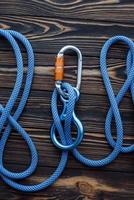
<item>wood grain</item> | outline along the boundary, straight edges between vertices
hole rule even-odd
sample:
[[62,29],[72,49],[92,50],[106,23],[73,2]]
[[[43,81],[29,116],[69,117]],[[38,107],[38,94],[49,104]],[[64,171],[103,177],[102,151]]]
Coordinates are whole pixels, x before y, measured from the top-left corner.
[[[133,178],[134,177],[129,174],[124,173],[123,177],[122,174],[118,173],[108,172],[103,173],[99,173],[93,170],[87,172],[87,176],[85,173],[85,170],[74,170],[68,170],[69,176],[65,173],[52,187],[50,187],[44,191],[39,192],[34,194],[34,198],[32,194],[27,194],[18,192],[14,192],[9,188],[7,188],[4,184],[1,188],[2,192],[1,193],[4,199],[8,198],[13,200],[15,199],[19,199],[21,195],[24,198],[29,199],[33,199],[33,198],[37,200],[44,199],[53,199],[53,198],[57,200],[59,199],[63,200],[66,198],[70,200],[75,199],[91,199],[95,200],[106,199],[113,199],[111,200],[117,199],[121,199],[125,200],[126,198],[131,199],[132,199],[134,194],[133,191],[134,190],[130,187],[131,183],[133,186]],[[38,173],[38,176],[34,178],[32,176],[32,179],[33,183],[37,183],[38,180],[38,182],[43,180],[45,179],[41,176],[45,176],[44,173]],[[45,173],[49,174],[53,169],[49,168],[49,171],[45,169]],[[111,184],[111,179],[113,180]],[[40,168],[41,172],[42,168]],[[104,181],[104,177],[106,178]]]
[[[24,34],[30,41],[33,47],[35,52],[40,52],[46,54],[48,53],[53,54],[57,54],[61,47],[65,45],[71,44],[77,46],[82,52],[83,56],[99,57],[102,46],[106,40],[110,37],[117,35],[125,35],[133,40],[133,24],[125,23],[119,23],[115,26],[112,22],[103,22],[102,24],[98,22],[92,22],[83,20],[75,19],[63,18],[65,19],[59,18],[51,17],[42,17],[20,16],[2,16],[1,21],[0,28],[5,29],[12,29],[20,32]],[[115,58],[119,58],[122,53],[126,52],[126,48],[122,48],[121,49],[119,45],[115,45],[111,53]],[[0,50],[9,47],[5,41],[1,42]],[[127,34],[126,31],[126,26],[127,28]],[[124,59],[124,53],[123,56]]]
[[[89,158],[96,159],[103,158],[112,150],[106,141],[104,131],[104,126],[106,114],[110,106],[101,75],[99,67],[99,57],[102,46],[107,39],[115,35],[125,35],[134,40],[134,3],[130,0],[97,0],[93,1],[89,0],[70,0],[66,1],[50,0],[22,0],[6,0],[0,2],[0,28],[5,29],[12,29],[20,32],[26,36],[32,44],[35,54],[35,72],[31,92],[26,106],[19,120],[19,122],[31,136],[37,147],[39,154],[39,166],[35,173],[27,180],[22,182],[28,184],[38,183],[47,178],[55,169],[60,159],[60,151],[53,146],[50,139],[50,128],[52,120],[50,105],[51,101],[51,96],[54,86],[54,65],[55,57],[62,46],[69,44],[76,45],[82,51],[83,57],[83,69],[82,74],[81,97],[77,105],[76,111],[84,126],[85,135],[82,143],[79,147],[80,152]],[[69,157],[69,161],[65,170],[61,177],[53,186],[34,194],[28,194],[19,192],[10,188],[0,179],[0,200],[26,199],[31,200],[50,200],[54,199],[61,200],[134,200],[134,193],[133,189],[134,183],[134,167],[133,153],[129,154],[120,154],[116,160],[109,165],[99,169],[95,169],[84,166],[74,159],[70,152]],[[3,37],[1,38],[0,53],[0,104],[5,105],[12,91],[15,81],[17,69],[14,55],[10,46]],[[4,161],[7,168],[13,171],[20,171],[25,169],[30,161],[29,151],[26,144],[18,134],[13,130],[6,147]],[[128,49],[125,44],[119,43],[112,47],[108,54],[108,71],[115,95],[118,93],[126,78],[125,62]],[[124,133],[124,145],[129,145],[133,143],[134,139],[133,133],[134,127],[134,111],[130,91],[128,91],[120,105],[120,109],[123,121]],[[71,52],[65,56],[65,80],[75,85],[77,72],[77,57]],[[24,60],[24,80],[26,75],[27,67],[26,51],[19,42]],[[23,81],[23,86],[14,108],[16,108],[21,97],[25,82]],[[115,139],[116,137],[116,130],[113,122],[112,130]]]
[[0,13],[4,15],[14,15],[39,16],[46,16],[50,17],[55,16],[53,17],[67,18],[71,18],[94,20],[98,20],[104,22],[102,21],[122,22],[127,22],[132,23],[134,14],[133,14],[134,9],[133,2],[130,0],[102,0],[104,1],[98,0],[93,1],[91,0],[67,0],[69,1],[64,0],[58,1],[60,0],[44,0],[46,1],[38,0],[28,0],[30,1],[22,0],[16,0],[18,1],[12,0],[6,0],[0,2]]

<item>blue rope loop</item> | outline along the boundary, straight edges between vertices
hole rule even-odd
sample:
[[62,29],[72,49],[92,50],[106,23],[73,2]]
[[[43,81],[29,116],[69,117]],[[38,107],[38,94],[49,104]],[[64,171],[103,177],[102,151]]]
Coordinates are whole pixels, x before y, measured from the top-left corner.
[[[82,123],[80,121],[77,117],[74,111],[76,102],[78,101],[79,97],[79,90],[73,87],[68,83],[62,83],[62,89],[67,95],[67,99],[66,99],[61,95],[59,94],[57,89],[54,90],[52,97],[51,105],[52,113],[54,121],[52,125],[50,135],[51,135],[51,139],[55,146],[62,150],[71,150],[77,147],[81,142],[83,138],[83,134],[84,134]],[[77,130],[77,137],[75,141],[73,142],[71,139],[69,142],[68,137],[71,133],[72,124],[73,124],[76,126]],[[60,99],[63,104],[63,108],[62,112],[59,117],[59,115],[57,105],[57,101],[59,95],[60,97]],[[56,129],[60,137],[61,143],[57,140],[56,135]],[[64,121],[64,125],[63,127],[63,123]]]
[[[21,114],[23,110],[30,92],[31,85],[33,76],[34,66],[34,57],[32,49],[29,43],[29,45],[28,44],[25,39],[22,35],[14,31],[10,31],[0,30],[0,35],[9,41],[14,51],[15,56],[17,64],[17,72],[16,81],[13,90],[9,99],[5,107],[3,107],[0,103],[0,110],[1,114],[0,119],[0,133],[6,121],[10,121],[9,122],[4,132],[1,137],[0,144],[0,173],[5,180],[6,177],[16,179],[24,178],[31,174],[35,169],[37,165],[38,158],[36,149],[32,141],[29,136],[25,131],[17,122],[17,121]],[[28,144],[31,155],[31,163],[29,167],[24,171],[20,173],[16,173],[8,171],[3,165],[3,156],[5,147],[8,139],[11,132],[12,128],[16,129],[18,132],[26,142]],[[15,39],[18,39],[23,43],[25,47],[29,46],[29,48],[28,50],[27,48],[28,58],[28,62],[29,68],[27,72],[26,85],[23,92],[22,98],[13,116],[9,115],[12,110],[14,106],[16,100],[19,94],[21,88],[23,77],[23,61],[20,49]]]
[[[66,165],[68,154],[68,152],[62,152],[61,158],[59,164],[56,169],[50,177],[42,182],[36,185],[23,185],[15,181],[20,180],[27,178],[36,170],[38,161],[38,155],[35,146],[27,132],[20,126],[18,122],[17,122],[25,106],[30,92],[33,77],[34,69],[34,57],[33,50],[30,43],[29,42],[23,35],[17,32],[9,30],[0,30],[0,35],[6,39],[7,39],[11,46],[12,46],[15,56],[17,64],[17,72],[16,81],[12,92],[10,97],[4,108],[0,103],[0,131],[1,135],[0,144],[0,176],[5,182],[6,183],[13,188],[22,191],[29,192],[33,192],[41,190],[49,186],[54,183],[61,174],[63,171]],[[12,129],[14,129],[20,134],[27,144],[29,148],[31,155],[31,162],[27,169],[21,172],[12,172],[6,169],[3,162],[4,160],[4,149],[6,148],[6,144],[9,137],[11,133]],[[11,115],[11,112],[13,108],[19,94],[20,90],[22,86],[23,74],[23,60],[20,48],[16,41],[16,39],[20,41],[26,49],[28,62],[28,66],[26,80],[24,90],[20,101],[18,106],[13,115]],[[8,123],[6,127],[4,132],[2,132],[2,129],[5,124],[6,120]]]
[[[105,44],[102,49],[101,54],[101,69],[103,76],[105,76],[107,67],[106,62],[107,53],[112,44],[117,43],[115,42],[121,41],[125,43],[129,47],[129,51],[127,57],[126,66],[127,78],[124,83],[122,87],[115,98],[118,105],[120,104],[127,91],[130,90],[132,98],[132,102],[134,103],[134,43],[129,39],[123,36],[116,36],[116,37],[109,39]],[[113,117],[114,118],[113,114],[113,110],[111,106],[107,114],[105,124],[105,128],[106,138],[109,144],[114,148],[116,142],[114,140],[112,136],[111,125]],[[131,146],[125,147],[122,146],[120,151],[123,153],[127,153],[132,152],[134,151],[134,144],[132,144]]]

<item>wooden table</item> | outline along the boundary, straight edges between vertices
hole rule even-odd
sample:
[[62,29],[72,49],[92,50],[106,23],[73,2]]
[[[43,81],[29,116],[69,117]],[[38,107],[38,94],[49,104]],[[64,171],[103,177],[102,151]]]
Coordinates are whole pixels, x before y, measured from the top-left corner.
[[[102,46],[107,39],[115,35],[125,35],[134,40],[134,2],[131,0],[106,0],[102,1],[98,0],[93,1],[89,0],[60,0],[62,1],[54,0],[2,0],[0,3],[0,29],[12,29],[23,33],[30,41],[33,47],[35,55],[35,70],[34,79],[29,99],[19,122],[29,134],[32,138],[37,147],[39,154],[39,164],[38,169],[35,174],[23,183],[32,184],[38,183],[42,181],[50,175],[58,164],[60,153],[52,144],[50,138],[50,127],[52,119],[50,108],[51,96],[54,86],[54,65],[55,57],[61,47],[68,44],[75,45],[82,51],[83,57],[82,85],[81,90],[81,97],[77,107],[77,113],[83,124],[85,133],[83,141],[79,148],[80,152],[92,159],[100,159],[107,155],[111,150],[106,141],[104,131],[105,118],[109,107],[109,103],[102,80],[99,68],[99,57]],[[40,192],[33,194],[22,193],[14,190],[9,187],[0,179],[0,200],[30,199],[37,200],[104,200],[129,200],[134,199],[134,153],[130,154],[120,154],[116,160],[111,164],[105,167],[98,169],[91,168],[84,166],[74,159],[70,153],[69,158],[69,162],[64,172],[57,182],[52,186]],[[16,77],[16,64],[11,48],[5,40],[1,37],[0,54],[0,104],[5,105],[11,93]],[[12,134],[7,144],[5,154],[5,165],[8,169],[18,171],[24,170],[28,165],[30,161],[29,152],[25,143],[19,135],[13,130]],[[113,46],[108,55],[108,70],[115,93],[117,94],[123,83],[126,77],[125,66],[125,62],[127,47],[121,43]],[[120,106],[122,117],[124,124],[124,144],[129,145],[133,143],[134,139],[134,111],[130,93],[127,93]],[[65,79],[75,85],[77,69],[77,57],[71,53],[66,58]],[[25,69],[27,68],[25,49],[22,48],[24,57]],[[116,130],[113,122],[113,133],[116,138]]]

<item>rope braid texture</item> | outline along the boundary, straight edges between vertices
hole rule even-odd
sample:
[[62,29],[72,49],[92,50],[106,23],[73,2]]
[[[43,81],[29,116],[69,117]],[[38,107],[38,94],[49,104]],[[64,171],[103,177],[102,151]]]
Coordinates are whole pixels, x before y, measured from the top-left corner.
[[[23,185],[17,182],[17,180],[22,180],[28,177],[33,174],[37,167],[38,161],[38,155],[35,146],[27,132],[19,125],[18,120],[26,104],[30,91],[33,77],[34,69],[34,56],[32,48],[28,40],[24,36],[17,32],[9,30],[0,30],[0,35],[6,38],[11,45],[13,49],[17,64],[17,72],[16,81],[12,92],[10,97],[4,108],[0,103],[0,130],[1,134],[0,145],[0,177],[11,187],[21,191],[28,192],[33,192],[41,190],[53,184],[62,173],[66,165],[68,158],[68,152],[71,151],[75,158],[84,164],[90,167],[101,167],[110,163],[117,157],[120,152],[125,153],[134,151],[134,145],[127,147],[123,147],[123,126],[121,117],[119,109],[119,105],[126,92],[130,89],[132,97],[134,103],[134,78],[134,45],[132,41],[126,37],[122,36],[116,36],[108,40],[104,45],[101,51],[100,58],[100,68],[103,80],[110,103],[110,107],[107,114],[105,124],[105,133],[107,141],[112,148],[112,152],[107,156],[100,160],[92,160],[87,158],[80,153],[77,148],[81,141],[83,137],[83,127],[80,121],[77,117],[75,113],[75,106],[78,100],[80,95],[79,90],[68,83],[61,83],[61,88],[63,92],[67,94],[67,98],[61,95],[55,87],[52,95],[51,106],[52,114],[53,118],[53,122],[50,133],[52,141],[61,151],[61,157],[58,165],[56,169],[53,173],[48,179],[43,182],[36,185]],[[31,162],[27,169],[23,171],[18,173],[12,172],[6,169],[3,162],[4,158],[4,150],[6,146],[7,141],[11,132],[13,128],[20,134],[27,144],[29,148],[31,155]],[[119,92],[115,97],[110,81],[108,74],[106,60],[108,51],[111,45],[119,41],[121,41],[128,45],[129,51],[126,64],[127,78]],[[26,49],[27,54],[28,66],[26,80],[24,90],[20,101],[13,115],[10,115],[19,94],[22,85],[23,75],[23,60],[21,51],[19,46],[16,40],[20,41]],[[113,117],[116,125],[117,135],[116,141],[113,139],[111,131],[111,124]],[[72,138],[71,132],[73,123],[77,129],[77,136],[78,141],[76,143]],[[63,105],[63,109],[60,114],[57,106],[59,98]],[[56,137],[56,136],[57,132],[59,135],[60,143]],[[6,127],[2,132],[4,126],[7,121],[8,123]]]

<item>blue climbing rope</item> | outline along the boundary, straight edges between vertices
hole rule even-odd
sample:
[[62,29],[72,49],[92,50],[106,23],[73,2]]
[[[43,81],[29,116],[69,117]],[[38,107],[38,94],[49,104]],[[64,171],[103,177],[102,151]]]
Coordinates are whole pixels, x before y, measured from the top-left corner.
[[[103,62],[105,62],[101,64],[105,66],[103,67],[106,68],[106,64],[105,59],[106,61],[107,52],[111,45],[117,41],[120,40],[127,44],[129,46],[130,50],[127,56],[126,66],[127,78],[119,92],[116,97],[116,101],[118,105],[119,105],[124,96],[129,89],[130,89],[133,103],[134,103],[134,50],[132,41],[128,40],[128,38],[120,36],[117,36],[117,37],[109,39],[105,44],[102,50],[102,51]],[[113,112],[111,107],[108,112],[106,117],[105,128],[106,137],[109,144],[114,148],[115,144],[115,142],[112,136],[111,129],[111,124],[113,117]],[[134,144],[131,145],[127,147],[121,147],[121,152],[124,153],[128,153],[134,151]],[[104,69],[102,67],[103,72],[101,72],[105,75]]]
[[[18,180],[22,180],[29,177],[36,170],[38,162],[38,155],[35,146],[27,132],[19,125],[18,120],[26,104],[30,92],[34,70],[34,56],[32,48],[28,40],[24,36],[17,32],[9,30],[0,30],[0,35],[8,40],[13,49],[17,64],[17,75],[13,90],[9,99],[5,106],[0,105],[0,131],[1,135],[0,144],[0,177],[11,187],[21,191],[30,192],[38,191],[47,187],[54,183],[62,173],[66,165],[68,158],[68,152],[71,151],[75,158],[85,165],[93,167],[101,167],[110,163],[117,157],[120,152],[130,152],[134,150],[134,145],[127,147],[123,147],[123,128],[122,121],[119,109],[119,105],[126,92],[130,89],[132,97],[132,101],[134,102],[134,61],[134,43],[126,37],[122,36],[116,36],[106,41],[101,51],[100,60],[100,68],[103,80],[110,103],[110,107],[107,114],[105,124],[105,133],[107,141],[112,148],[112,152],[103,159],[97,160],[88,159],[79,152],[77,148],[80,144],[83,138],[84,130],[81,122],[75,114],[75,106],[79,99],[80,95],[79,88],[80,90],[82,67],[82,56],[79,49],[71,45],[63,47],[60,51],[57,57],[56,75],[56,87],[53,92],[52,96],[51,105],[53,120],[50,133],[51,139],[55,146],[61,150],[61,157],[58,166],[51,176],[42,182],[36,185],[24,185],[17,182]],[[106,60],[108,51],[111,45],[119,41],[121,41],[128,45],[129,51],[126,64],[127,66],[127,78],[125,82],[117,95],[114,94],[110,81],[107,68]],[[5,168],[4,163],[4,151],[9,137],[13,129],[15,129],[22,137],[28,145],[31,155],[31,161],[27,169],[21,172],[12,172]],[[63,78],[63,63],[64,52],[69,49],[74,50],[78,56],[78,64],[77,83],[75,87],[68,83],[62,82]],[[20,92],[22,86],[23,76],[23,60],[20,48],[17,42],[18,40],[22,43],[26,50],[27,54],[28,66],[26,80],[24,90],[20,101],[13,115],[11,115],[16,101]],[[116,141],[113,139],[111,131],[111,124],[114,117],[117,133]],[[72,136],[72,125],[76,125],[77,138],[74,140]],[[60,112],[57,106],[59,99],[62,105],[62,109]],[[57,134],[59,134],[59,139],[57,139]],[[2,131],[5,124],[6,128]]]
[[[61,158],[61,159],[57,168],[55,171],[48,179],[41,183],[36,185],[23,185],[16,182],[16,181],[21,179],[21,180],[30,176],[35,170],[37,166],[38,160],[38,155],[34,144],[29,136],[26,132],[19,124],[17,121],[19,118],[23,110],[28,98],[31,87],[33,77],[34,67],[34,56],[32,48],[28,40],[21,34],[17,32],[9,30],[0,30],[0,36],[5,37],[13,48],[17,64],[17,72],[16,81],[13,90],[9,99],[7,103],[4,108],[0,103],[0,114],[1,112],[0,121],[0,129],[1,133],[0,148],[0,175],[3,180],[9,185],[14,188],[18,190],[30,192],[33,192],[38,191],[45,188],[54,183],[57,178],[59,177],[63,170],[65,166],[67,161],[67,157],[68,153],[66,151],[62,153]],[[4,166],[3,160],[4,152],[5,147],[10,134],[11,134],[12,129],[14,129],[20,134],[27,144],[29,148],[31,155],[31,161],[30,165],[25,171],[17,173],[7,170]],[[16,40],[18,40],[23,44],[26,49],[28,62],[28,67],[26,81],[22,97],[17,108],[12,117],[11,112],[13,108],[20,91],[22,85],[23,75],[23,61],[21,52],[20,48],[17,43]],[[3,133],[2,130],[3,127],[8,120],[8,123]]]

